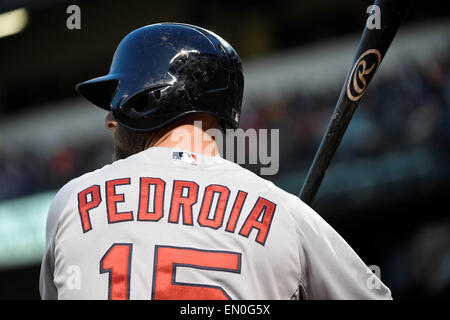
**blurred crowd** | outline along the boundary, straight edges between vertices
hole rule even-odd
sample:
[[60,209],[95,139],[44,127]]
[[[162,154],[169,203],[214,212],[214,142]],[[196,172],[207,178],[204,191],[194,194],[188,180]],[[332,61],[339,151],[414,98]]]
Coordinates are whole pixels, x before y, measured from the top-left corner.
[[66,145],[61,145],[49,154],[40,152],[38,148],[26,150],[18,150],[13,148],[10,144],[4,143],[0,148],[0,200],[8,198],[13,198],[44,191],[52,190],[56,190],[72,179],[80,175],[98,168],[106,164],[111,162],[112,148],[112,144],[105,141],[90,141],[82,146]]
[[[338,162],[360,157],[368,157],[393,150],[400,150],[416,146],[431,145],[446,145],[450,139],[450,70],[448,56],[431,61],[426,67],[411,63],[394,75],[381,77],[370,86],[349,127],[339,151]],[[301,169],[310,162],[329,120],[339,93],[335,91],[313,94],[304,91],[300,88],[296,93],[271,98],[265,96],[263,101],[255,98],[244,101],[241,125],[242,129],[253,128],[280,129],[280,173]],[[6,141],[2,141],[0,136],[0,200],[20,196],[51,189],[57,189],[73,178],[111,162],[112,142],[103,140],[86,142],[79,146],[63,144],[49,154],[40,152],[39,147],[28,150],[17,149]]]
[[[408,148],[448,142],[450,138],[450,69],[448,57],[443,57],[424,66],[411,63],[394,75],[375,78],[361,102],[346,132],[338,151],[339,159],[344,161],[360,157],[370,157],[396,150],[403,150]],[[280,154],[283,158],[281,166],[284,171],[294,169],[306,158],[309,165],[327,126],[339,95],[339,91],[332,91],[319,94],[310,94],[300,89],[289,97],[279,96],[272,100],[264,96],[264,101],[249,101],[259,107],[243,111],[241,126],[248,128],[280,128]]]

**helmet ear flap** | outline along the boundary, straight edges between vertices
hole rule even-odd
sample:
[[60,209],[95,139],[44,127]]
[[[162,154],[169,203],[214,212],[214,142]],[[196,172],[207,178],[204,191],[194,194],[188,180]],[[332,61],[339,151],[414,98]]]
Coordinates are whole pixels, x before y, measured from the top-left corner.
[[76,91],[81,95],[94,104],[106,110],[110,110],[111,104],[112,99],[118,85],[119,81],[116,79],[107,79],[97,78],[79,84],[75,87]]

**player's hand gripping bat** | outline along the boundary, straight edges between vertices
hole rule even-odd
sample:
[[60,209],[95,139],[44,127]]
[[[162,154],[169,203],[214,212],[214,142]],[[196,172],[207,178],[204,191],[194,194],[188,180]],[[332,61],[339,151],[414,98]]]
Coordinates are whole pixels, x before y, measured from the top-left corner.
[[[304,183],[299,196],[301,200],[310,205],[314,198],[324,177],[332,159],[352,118],[353,115],[371,80],[375,74],[391,43],[407,10],[407,8],[411,0],[376,0],[372,9],[378,11],[380,23],[379,25],[366,23],[353,63],[347,75],[346,79],[327,129],[322,139]],[[368,19],[374,19],[370,15]]]

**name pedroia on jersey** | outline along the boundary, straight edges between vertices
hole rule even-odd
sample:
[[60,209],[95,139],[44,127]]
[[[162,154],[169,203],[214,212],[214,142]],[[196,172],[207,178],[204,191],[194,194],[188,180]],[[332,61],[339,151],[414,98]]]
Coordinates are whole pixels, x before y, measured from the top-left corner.
[[[92,226],[90,219],[90,211],[99,206],[102,201],[106,202],[106,212],[108,223],[119,223],[129,221],[150,221],[157,222],[164,218],[169,223],[194,226],[194,217],[198,217],[195,222],[200,226],[237,234],[248,238],[252,230],[256,230],[255,241],[263,246],[267,238],[276,208],[276,204],[262,197],[258,197],[251,207],[250,211],[242,214],[242,209],[247,198],[248,192],[239,189],[234,199],[230,199],[230,190],[227,186],[216,184],[211,184],[205,187],[198,211],[194,213],[193,206],[198,202],[198,198],[200,186],[195,181],[179,180],[173,180],[172,189],[168,198],[170,202],[168,214],[165,218],[164,205],[166,190],[166,183],[162,178],[148,177],[140,177],[139,182],[139,200],[137,204],[137,214],[133,211],[118,211],[116,204],[127,201],[127,194],[118,192],[116,188],[122,185],[130,185],[133,181],[129,178],[123,178],[106,181],[104,187],[106,199],[102,199],[101,186],[96,184],[84,189],[77,194],[78,208],[82,229],[84,233],[91,231],[96,226]],[[225,220],[225,213],[231,202],[230,214]],[[238,221],[245,220],[241,228],[237,230]]]

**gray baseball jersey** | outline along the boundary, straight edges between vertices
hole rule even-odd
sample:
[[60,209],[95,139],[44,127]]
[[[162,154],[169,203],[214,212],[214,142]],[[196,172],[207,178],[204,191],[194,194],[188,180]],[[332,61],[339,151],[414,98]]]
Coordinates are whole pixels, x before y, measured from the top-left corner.
[[86,174],[69,182],[57,193],[49,211],[46,229],[46,248],[41,267],[40,282],[40,294],[43,299],[317,299],[391,299],[391,292],[373,273],[339,234],[316,213],[299,199],[234,163],[219,157],[209,157],[162,147],[154,147]]

